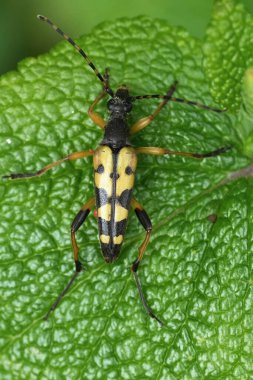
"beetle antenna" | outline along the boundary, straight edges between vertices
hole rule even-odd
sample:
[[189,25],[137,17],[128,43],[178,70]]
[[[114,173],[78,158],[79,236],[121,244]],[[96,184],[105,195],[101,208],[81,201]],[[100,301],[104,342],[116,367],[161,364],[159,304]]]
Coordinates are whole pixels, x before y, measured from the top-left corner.
[[132,96],[131,99],[132,101],[146,99],[156,99],[154,98],[163,99],[169,99],[169,101],[187,104],[188,105],[195,106],[200,108],[209,110],[214,112],[221,113],[227,111],[227,109],[221,109],[213,107],[208,106],[201,103],[181,98],[173,97],[171,97],[167,95],[151,94],[153,95],[148,95]]
[[82,56],[95,73],[98,78],[103,84],[105,92],[106,92],[111,96],[113,96],[113,92],[111,88],[108,86],[107,82],[90,59],[86,54],[81,47],[74,42],[73,39],[66,34],[55,24],[48,18],[45,16],[41,15],[37,15],[37,18],[42,21],[46,22],[59,34],[75,48]]

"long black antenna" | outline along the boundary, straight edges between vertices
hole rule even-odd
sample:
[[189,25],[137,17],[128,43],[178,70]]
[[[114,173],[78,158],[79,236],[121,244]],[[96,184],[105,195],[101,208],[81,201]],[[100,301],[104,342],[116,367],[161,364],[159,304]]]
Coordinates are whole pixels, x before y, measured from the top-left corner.
[[46,22],[59,34],[75,48],[82,56],[95,73],[99,80],[103,83],[104,89],[110,96],[114,95],[112,90],[108,85],[107,81],[105,79],[98,70],[80,46],[75,43],[72,38],[71,38],[66,34],[56,25],[48,18],[45,16],[41,15],[37,15],[37,18],[42,21]]
[[215,112],[220,113],[227,111],[227,109],[221,109],[213,107],[208,106],[197,102],[185,99],[173,97],[170,97],[167,95],[151,94],[153,95],[148,95],[132,96],[131,99],[132,101],[146,99],[152,99],[156,98],[163,99],[169,99],[169,101],[187,104],[188,105],[194,106],[205,109]]

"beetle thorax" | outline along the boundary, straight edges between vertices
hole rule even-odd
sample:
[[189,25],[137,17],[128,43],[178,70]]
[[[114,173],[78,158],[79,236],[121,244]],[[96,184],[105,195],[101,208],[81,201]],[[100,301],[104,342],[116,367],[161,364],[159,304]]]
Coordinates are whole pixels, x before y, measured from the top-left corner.
[[110,116],[107,124],[105,128],[104,136],[101,144],[110,146],[110,147],[118,149],[124,146],[129,146],[131,145],[128,138],[129,134],[127,122],[127,114],[131,111],[132,107],[132,102],[127,88],[123,86],[118,89],[113,97],[109,100],[107,105]]

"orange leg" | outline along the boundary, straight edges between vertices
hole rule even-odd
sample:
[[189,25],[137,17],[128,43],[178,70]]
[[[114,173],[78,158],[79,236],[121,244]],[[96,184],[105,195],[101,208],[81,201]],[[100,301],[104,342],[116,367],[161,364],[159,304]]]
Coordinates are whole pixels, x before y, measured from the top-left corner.
[[94,123],[102,129],[104,129],[106,124],[106,122],[100,115],[93,111],[95,107],[99,102],[102,99],[108,94],[103,90],[96,98],[92,104],[89,108],[88,113],[89,117],[91,118]]
[[94,113],[94,109],[99,102],[107,95],[106,88],[109,88],[109,72],[108,67],[105,71],[105,73],[104,77],[105,83],[104,87],[102,91],[96,98],[90,107],[89,106],[88,113],[89,117],[93,120],[94,123],[102,129],[104,129],[106,125],[106,121],[98,114],[95,111]]
[[200,153],[182,152],[174,151],[167,149],[156,147],[141,147],[134,149],[137,154],[141,153],[143,154],[164,155],[168,155],[168,154],[180,156],[190,157],[194,158],[201,159],[208,157],[212,157],[217,156],[230,150],[232,148],[229,146],[225,146],[210,152],[204,153]]
[[95,151],[91,150],[88,150],[90,151],[85,151],[77,152],[70,154],[63,158],[45,166],[45,167],[41,169],[36,172],[30,173],[15,173],[8,175],[3,176],[2,179],[10,179],[10,180],[26,178],[27,179],[43,175],[44,173],[56,166],[66,161],[69,161],[78,159],[93,155]]

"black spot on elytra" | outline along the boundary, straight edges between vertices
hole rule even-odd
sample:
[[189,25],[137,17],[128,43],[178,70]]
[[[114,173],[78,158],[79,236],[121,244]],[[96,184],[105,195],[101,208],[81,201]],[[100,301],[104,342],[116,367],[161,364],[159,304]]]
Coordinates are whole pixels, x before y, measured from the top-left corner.
[[121,244],[116,244],[110,245],[112,244],[107,244],[101,243],[101,247],[102,253],[104,258],[107,263],[111,263],[115,260],[116,260],[120,252],[121,246]]
[[96,199],[97,205],[96,203],[97,208],[99,208],[104,205],[108,203],[108,196],[106,190],[102,188],[100,189],[96,187],[95,190],[96,195]]
[[125,169],[125,174],[130,175],[134,173],[131,167],[129,166],[128,165]]
[[127,223],[127,219],[123,219],[122,221],[116,223],[116,232],[115,236],[122,235],[124,236],[126,228]]
[[98,219],[99,233],[105,235],[109,235],[109,223],[111,223],[99,217]]
[[112,173],[110,175],[111,180],[112,179],[115,177],[116,181],[120,176],[117,172],[116,174]]
[[131,200],[131,198],[132,190],[126,189],[126,191],[125,189],[117,199],[121,206],[127,209],[129,209],[130,204]]
[[100,174],[102,174],[104,171],[104,167],[101,163],[95,171],[96,172]]
[[111,229],[111,222],[99,217],[98,219],[99,233],[104,235],[109,236],[111,232],[113,238],[114,237],[117,236],[122,235],[124,236],[127,224],[127,219],[123,219],[122,221],[116,222],[113,229]]

